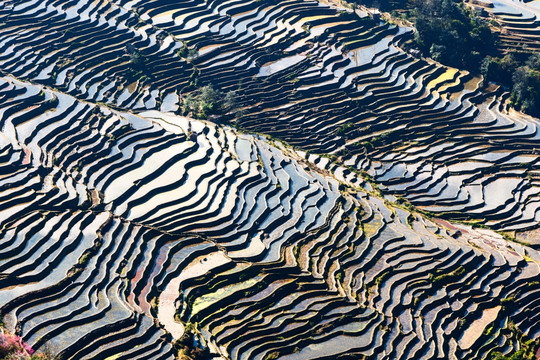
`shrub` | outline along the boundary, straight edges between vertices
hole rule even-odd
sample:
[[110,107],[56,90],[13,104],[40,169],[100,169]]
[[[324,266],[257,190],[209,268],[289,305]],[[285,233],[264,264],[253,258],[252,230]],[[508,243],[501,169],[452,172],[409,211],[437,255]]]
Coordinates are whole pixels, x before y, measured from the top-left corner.
[[11,354],[4,358],[2,359],[7,360],[25,360],[29,359],[27,355],[25,354],[19,353],[15,353],[17,354]]
[[191,60],[197,58],[198,56],[198,50],[194,48],[189,49],[188,47],[184,45],[184,46],[177,51],[177,55],[182,58],[187,60]]
[[129,55],[130,59],[129,62],[128,67],[124,74],[125,77],[128,82],[133,82],[137,80],[144,81],[148,76],[144,74],[149,74],[148,62],[146,57],[138,51],[131,48],[127,50],[131,53]]
[[0,359],[5,360],[51,360],[55,357],[47,353],[35,353],[33,349],[27,344],[18,336],[9,333],[2,329],[0,329]]
[[215,89],[210,85],[201,87],[196,95],[190,94],[183,99],[182,110],[184,115],[189,115],[190,113],[193,118],[204,119],[211,115],[220,115],[235,112],[238,105],[236,93],[232,91],[225,93]]
[[338,128],[337,133],[341,135],[345,133],[353,128],[353,124],[351,123],[345,123]]
[[185,330],[183,335],[173,343],[173,346],[176,350],[177,354],[176,358],[182,360],[204,360],[212,358],[208,348],[203,348],[196,345],[196,341],[195,330],[192,324],[189,323],[185,325]]
[[540,54],[536,54],[531,56],[524,66],[519,67],[515,72],[513,76],[513,83],[512,100],[515,106],[525,112],[534,116],[540,116]]
[[273,360],[278,359],[280,355],[278,351],[275,351],[270,353],[265,356],[264,360]]
[[416,0],[412,2],[416,15],[415,26],[417,30],[415,40],[419,48],[434,59],[446,65],[466,69],[477,74],[480,70],[480,64],[483,58],[492,53],[495,48],[495,39],[489,27],[488,23],[463,6],[461,0],[435,0],[431,1]]
[[495,360],[524,360],[528,359],[532,360],[535,358],[529,357],[525,357],[525,355],[526,355],[524,350],[520,350],[511,355],[505,356],[500,353],[501,352],[494,353],[492,359]]
[[458,279],[459,278],[466,272],[466,270],[463,266],[459,266],[458,268],[449,273],[444,273],[444,271],[439,270],[434,274],[430,274],[429,276],[429,280],[435,285],[441,285],[447,284]]
[[134,51],[130,56],[130,66],[135,69],[140,70],[144,69],[144,67],[146,63],[146,59],[144,55],[137,51]]
[[34,352],[30,346],[22,341],[22,339],[18,336],[7,333],[0,333],[0,358],[6,358],[12,355],[24,355],[26,359]]
[[374,7],[378,8],[382,11],[388,11],[406,6],[407,0],[355,0],[354,2],[370,7]]
[[512,86],[512,76],[515,70],[518,66],[518,64],[513,56],[509,54],[501,58],[493,57],[489,56],[484,59],[481,65],[481,72],[484,77],[489,81],[497,82],[507,86]]

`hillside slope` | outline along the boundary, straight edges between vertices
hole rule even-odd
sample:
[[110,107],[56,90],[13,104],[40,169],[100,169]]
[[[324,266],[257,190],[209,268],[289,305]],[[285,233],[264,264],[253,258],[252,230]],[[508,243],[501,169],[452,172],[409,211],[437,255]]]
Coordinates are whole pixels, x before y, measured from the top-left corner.
[[[312,1],[104,1],[22,1],[1,1],[0,46],[0,202],[0,311],[5,325],[36,349],[51,347],[61,359],[174,359],[173,339],[182,337],[185,324],[193,325],[200,341],[218,356],[233,359],[487,359],[497,350],[508,355],[540,337],[539,252],[532,247],[508,241],[493,231],[440,220],[473,220],[496,229],[521,231],[538,227],[538,120],[507,109],[507,95],[499,89],[480,93],[478,77],[403,53],[397,45],[411,30],[378,22],[357,9],[337,9]],[[182,99],[209,84],[225,93],[234,90],[241,107],[236,119],[214,117],[217,122],[230,121],[244,130],[181,116]],[[287,142],[288,146],[248,132],[261,132]]]

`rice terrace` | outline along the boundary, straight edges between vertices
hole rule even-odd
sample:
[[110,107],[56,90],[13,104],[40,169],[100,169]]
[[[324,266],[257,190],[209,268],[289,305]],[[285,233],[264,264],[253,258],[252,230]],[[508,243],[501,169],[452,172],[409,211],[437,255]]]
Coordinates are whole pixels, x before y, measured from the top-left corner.
[[540,360],[540,0],[0,0],[0,360],[203,360],[354,360],[411,359]]

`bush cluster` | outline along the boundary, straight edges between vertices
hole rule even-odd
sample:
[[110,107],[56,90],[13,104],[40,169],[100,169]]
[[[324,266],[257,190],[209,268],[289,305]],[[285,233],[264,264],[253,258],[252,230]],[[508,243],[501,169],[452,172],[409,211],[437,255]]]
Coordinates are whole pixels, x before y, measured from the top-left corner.
[[399,10],[404,14],[408,14],[409,19],[414,22],[417,31],[412,46],[418,48],[424,54],[445,65],[468,70],[474,74],[482,74],[486,80],[502,84],[511,89],[511,103],[517,109],[534,116],[540,116],[540,55],[532,54],[528,61],[519,62],[511,55],[499,57],[496,38],[487,21],[478,16],[471,10],[464,5],[462,0],[354,0],[358,3],[379,8],[384,11]]
[[397,8],[403,8],[407,6],[408,0],[355,0],[354,2],[364,5],[368,7],[377,8],[381,10],[382,11],[388,11],[393,10]]
[[484,60],[482,64],[482,73],[487,80],[500,83],[512,89],[511,96],[512,105],[523,112],[536,116],[540,116],[540,54],[534,54],[522,65],[511,55],[507,55],[501,58],[495,57],[489,57]]
[[524,66],[518,67],[513,76],[513,80],[512,101],[514,106],[524,112],[540,118],[540,54],[536,54],[531,56]]
[[474,73],[480,72],[480,64],[485,57],[495,51],[495,39],[486,21],[478,17],[470,10],[464,6],[461,0],[413,0],[414,10],[416,14],[415,26],[417,30],[415,39],[418,46],[425,54],[429,54],[433,59],[447,65],[468,70]]
[[499,352],[495,352],[491,354],[490,360],[536,360],[537,358],[536,354],[538,353],[540,344],[540,340],[536,340],[528,338],[523,332],[518,329],[514,323],[510,321],[508,325],[509,329],[517,339],[519,346],[517,350],[510,354],[504,355]]
[[133,82],[138,80],[142,81],[147,78],[148,70],[148,60],[143,54],[136,50],[133,50],[130,54],[129,66],[127,68],[124,76],[128,82]]
[[183,99],[182,110],[184,115],[188,115],[198,119],[205,119],[212,115],[221,115],[235,111],[237,106],[236,93],[232,91],[225,93],[215,89],[210,85],[202,87],[197,93],[188,95]]
[[181,360],[206,360],[211,358],[210,353],[208,348],[203,348],[196,345],[194,330],[193,326],[190,324],[186,324],[185,331],[181,338],[176,340],[173,345],[177,352],[176,359]]
[[54,358],[52,356],[45,354],[36,354],[32,348],[27,344],[18,336],[10,334],[3,330],[0,333],[0,359],[5,360],[51,360]]
[[492,55],[495,48],[495,39],[487,21],[477,16],[469,8],[465,7],[462,0],[355,0],[356,2],[364,5],[376,7],[383,11],[392,11],[393,16],[398,16],[394,10],[402,11],[400,16],[405,16],[414,23],[416,30],[413,46],[417,48],[424,54],[443,64],[467,70],[479,74],[481,61],[488,55]]

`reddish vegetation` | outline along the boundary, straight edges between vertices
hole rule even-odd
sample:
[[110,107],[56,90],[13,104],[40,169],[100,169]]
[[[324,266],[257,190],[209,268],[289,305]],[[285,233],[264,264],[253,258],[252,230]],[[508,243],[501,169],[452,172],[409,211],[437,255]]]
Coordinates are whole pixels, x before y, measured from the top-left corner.
[[15,335],[10,334],[6,332],[2,332],[0,335],[0,357],[3,359],[9,359],[13,355],[21,355],[29,357],[35,352],[28,344],[24,343],[20,337]]
[[49,360],[53,359],[53,356],[46,354],[41,354],[35,353],[33,349],[28,344],[24,342],[20,336],[15,335],[11,334],[4,330],[0,328],[0,358],[3,360],[21,360],[25,359],[32,360]]

